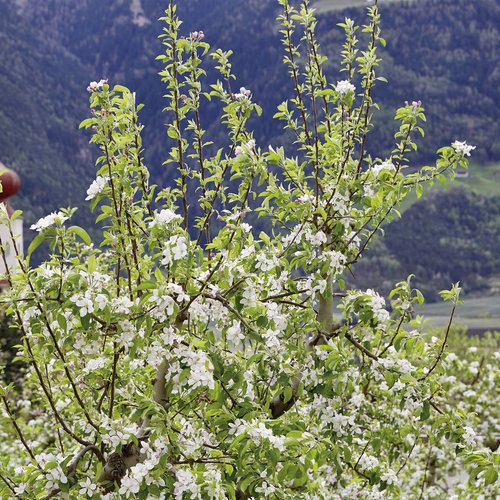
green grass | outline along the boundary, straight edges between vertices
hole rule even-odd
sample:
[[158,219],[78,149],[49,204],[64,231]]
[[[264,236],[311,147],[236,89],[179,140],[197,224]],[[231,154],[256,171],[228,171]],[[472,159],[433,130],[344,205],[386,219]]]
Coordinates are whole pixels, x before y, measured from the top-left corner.
[[[351,7],[368,6],[367,0],[315,0],[312,5],[320,12],[326,12],[331,11],[340,10]],[[399,0],[384,0],[387,1],[401,1]]]
[[[495,295],[475,298],[466,298],[463,304],[458,305],[455,312],[453,324],[463,326],[472,329],[487,329],[500,331],[500,295]],[[426,304],[418,310],[418,313],[424,315],[428,320],[428,327],[444,327],[448,324],[452,308],[451,302],[439,302],[438,303]]]
[[[471,192],[485,196],[500,196],[500,163],[496,163],[487,165],[471,164],[468,170],[468,177],[456,177],[453,182],[448,181],[444,188],[440,182],[436,182],[433,186],[424,188],[424,198],[429,192],[436,191],[444,191],[450,189],[461,188]],[[401,212],[403,212],[411,206],[417,201],[416,194],[413,192],[406,197],[401,206]]]
[[450,186],[462,187],[478,194],[500,196],[500,164],[483,165],[478,165],[474,164],[469,166],[469,176],[465,178],[456,178],[454,183],[451,183]]

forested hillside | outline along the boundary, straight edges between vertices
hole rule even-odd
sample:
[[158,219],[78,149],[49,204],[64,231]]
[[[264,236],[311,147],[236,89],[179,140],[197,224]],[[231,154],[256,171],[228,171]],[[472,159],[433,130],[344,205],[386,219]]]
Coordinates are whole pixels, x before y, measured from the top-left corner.
[[76,56],[17,16],[11,1],[0,0],[2,19],[0,26],[0,59],[2,63],[0,74],[0,160],[20,173],[23,183],[21,198],[15,204],[25,209],[25,218],[29,221],[56,207],[80,204],[85,191],[85,185],[92,178],[91,155],[85,139],[78,131],[78,121],[86,112],[85,102],[82,98],[82,88],[88,78],[89,69]]
[[[157,37],[163,27],[157,21],[166,6],[165,0],[125,0],[106,2],[99,0],[19,0],[15,2],[0,0],[3,21],[0,26],[0,53],[3,63],[0,79],[0,159],[18,171],[23,178],[23,193],[17,205],[25,209],[27,222],[62,206],[75,205],[84,206],[85,191],[93,174],[92,148],[86,145],[87,138],[78,128],[79,122],[87,116],[87,83],[107,77],[112,84],[122,83],[136,90],[139,102],[146,103],[142,115],[146,159],[159,183],[168,183],[172,176],[164,166],[166,137],[162,110],[164,90],[157,74],[161,67],[155,59],[162,49]],[[391,150],[394,109],[406,100],[422,100],[428,116],[427,133],[418,152],[411,160],[416,164],[433,161],[435,149],[456,139],[465,140],[477,146],[474,162],[490,162],[500,159],[500,69],[498,65],[500,2],[496,0],[419,0],[381,3],[384,37],[387,41],[380,73],[389,79],[389,85],[380,82],[375,95],[382,109],[375,118],[381,126],[368,140],[375,156],[385,155]],[[234,50],[233,67],[238,77],[235,88],[243,85],[253,91],[253,97],[264,109],[263,118],[255,125],[258,144],[287,143],[279,124],[271,120],[278,104],[292,95],[293,90],[285,69],[281,66],[282,54],[276,22],[279,6],[273,0],[191,0],[180,4],[179,14],[185,20],[183,28],[186,34],[193,30],[203,29],[211,46]],[[357,7],[342,11],[323,9],[318,22],[318,30],[323,52],[330,57],[326,68],[333,82],[344,78],[338,71],[338,52],[343,36],[336,25],[347,15],[362,24],[365,8]],[[212,138],[221,137],[217,111],[209,106],[202,119]],[[398,269],[407,272],[402,249],[390,246]],[[91,219],[84,209],[79,211],[84,224]],[[436,261],[430,257],[428,265],[433,273]],[[407,218],[405,227],[412,227],[413,219]],[[498,271],[492,260],[488,271]]]
[[435,191],[406,210],[402,219],[394,221],[386,227],[385,237],[377,241],[370,252],[359,264],[348,281],[354,279],[366,287],[373,287],[388,292],[394,281],[410,274],[416,274],[415,282],[429,300],[438,300],[438,292],[453,282],[461,281],[465,293],[476,291],[488,292],[489,287],[488,278],[500,271],[500,196],[488,197],[468,192],[462,189],[452,189],[446,192]]

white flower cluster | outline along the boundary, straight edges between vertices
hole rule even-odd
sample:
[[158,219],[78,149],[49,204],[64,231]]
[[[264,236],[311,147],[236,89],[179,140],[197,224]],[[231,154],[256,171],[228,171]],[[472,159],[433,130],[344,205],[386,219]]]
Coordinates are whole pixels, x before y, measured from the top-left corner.
[[108,83],[108,79],[101,79],[99,82],[93,81],[87,86],[87,91],[90,93],[98,92],[102,90],[103,89],[103,85]]
[[230,429],[229,434],[236,437],[244,432],[248,435],[256,445],[260,445],[262,440],[266,440],[276,449],[283,452],[286,448],[285,443],[286,439],[285,436],[276,436],[271,429],[267,428],[265,424],[255,419],[249,422],[237,418],[234,422],[229,424]]
[[93,497],[93,496],[97,491],[97,484],[93,483],[91,479],[87,477],[84,482],[80,482],[80,487],[79,494],[83,496],[87,496],[91,498]]
[[133,441],[139,433],[140,429],[136,424],[125,425],[124,421],[111,421],[102,423],[102,427],[108,431],[101,434],[102,441],[113,449],[114,449],[121,445],[125,445]]
[[304,194],[302,195],[297,197],[295,201],[300,204],[310,203],[314,203],[316,200],[315,196],[311,194]]
[[152,220],[149,225],[150,228],[157,226],[164,226],[174,221],[178,220],[182,220],[181,215],[177,214],[173,211],[169,209],[162,209],[160,212],[156,212]]
[[91,184],[87,191],[87,196],[84,200],[90,200],[94,198],[103,191],[105,187],[106,187],[108,182],[108,178],[101,176],[97,176],[97,177]]
[[384,161],[384,162],[376,164],[371,167],[371,171],[372,171],[375,177],[378,177],[381,172],[395,172],[395,169],[396,171],[394,164],[389,160]]
[[[79,293],[74,295],[70,298],[71,302],[74,302],[76,306],[80,308],[79,315],[83,317],[94,312],[94,299],[93,294],[91,289],[87,289],[84,293]],[[95,300],[98,307],[102,306],[103,302]],[[106,298],[104,295],[102,297]]]
[[67,484],[68,479],[64,472],[59,464],[62,458],[52,453],[42,453],[36,456],[37,463],[45,470],[45,477],[47,481],[46,486],[47,489],[50,490],[57,488],[61,484]]
[[247,280],[244,287],[241,302],[243,306],[250,307],[255,307],[257,304],[257,291],[252,281]]
[[239,344],[245,337],[241,330],[241,325],[239,321],[233,319],[231,326],[227,329],[226,334],[227,342],[234,346]]
[[235,156],[238,157],[244,154],[244,153],[248,154],[252,151],[253,151],[256,145],[256,144],[255,140],[251,139],[244,144],[235,148]]
[[279,331],[268,329],[262,336],[262,337],[266,344],[269,349],[274,352],[284,349],[284,346],[279,337]]
[[352,433],[355,428],[355,421],[353,415],[345,415],[336,411],[335,406],[339,407],[335,400],[334,400],[315,394],[314,399],[310,407],[313,412],[318,416],[322,424],[332,429],[337,435],[342,436]]
[[106,366],[108,359],[104,357],[100,357],[92,359],[91,359],[87,361],[86,365],[83,371],[84,374],[88,374],[92,372],[100,369]]
[[259,252],[256,256],[256,262],[255,267],[264,273],[269,271],[279,265],[279,260],[274,255],[268,256],[263,252]]
[[[121,314],[129,314],[131,309],[135,303],[125,296],[117,297],[112,299],[111,304],[112,309],[114,313]],[[136,303],[140,301],[136,299]]]
[[306,241],[307,241],[314,247],[319,247],[323,244],[327,242],[327,237],[325,233],[321,230],[314,232],[311,230],[307,230],[304,234]]
[[387,352],[384,358],[379,358],[378,362],[386,369],[391,370],[397,371],[402,374],[411,374],[415,369],[412,363],[405,358],[398,358],[398,353],[393,346],[392,346],[387,349]]
[[[176,390],[180,392],[182,388],[187,387],[191,389],[195,389],[201,387],[206,387],[213,390],[215,385],[213,374],[214,369],[212,363],[205,352],[201,350],[195,350],[187,346],[181,344],[172,349],[169,358],[169,365],[166,377],[167,381],[171,380],[174,384]],[[185,368],[189,368],[189,376],[185,377],[184,372]]]
[[368,471],[374,469],[379,466],[379,461],[376,456],[371,456],[365,453],[359,458],[358,463],[360,469],[366,471]]
[[65,484],[69,481],[66,476],[61,467],[58,465],[46,471],[45,476],[47,480],[46,488],[49,490],[56,488],[61,484]]
[[69,218],[60,211],[57,212],[54,212],[40,219],[34,224],[30,226],[30,229],[40,232],[40,231],[55,224],[62,224]]
[[342,253],[334,250],[331,250],[323,252],[322,257],[322,261],[327,263],[331,273],[333,276],[337,276],[343,272],[345,267],[346,260],[346,256]]
[[252,92],[244,87],[241,87],[239,91],[239,93],[234,94],[234,98],[237,100],[250,100],[252,95]]
[[199,456],[201,451],[206,444],[212,447],[216,446],[214,440],[207,430],[203,428],[195,428],[189,421],[181,417],[180,421],[179,446],[184,457],[195,458]]
[[385,482],[389,485],[396,485],[399,483],[399,479],[396,473],[391,469],[389,469],[381,476],[381,480]]
[[368,289],[364,294],[370,298],[370,305],[376,319],[381,323],[385,323],[389,318],[389,312],[385,308],[385,299],[380,295],[372,289]]
[[[149,486],[156,486],[160,489],[165,487],[165,482],[161,477],[155,479],[151,473],[159,463],[161,456],[165,454],[166,445],[158,438],[152,445],[147,442],[142,443],[142,447],[140,453],[142,460],[138,463],[128,469],[127,473],[120,483],[119,498],[136,498],[137,493],[139,493],[141,485],[144,481]],[[149,496],[146,498],[165,498],[164,493],[159,496]]]
[[284,311],[281,305],[270,301],[265,303],[266,311],[266,315],[270,321],[274,322],[275,329],[279,332],[284,332],[288,324],[289,319],[287,315],[286,311]]
[[314,296],[314,294],[318,293],[322,294],[325,292],[327,285],[327,280],[323,279],[319,273],[315,273],[315,275],[304,280],[300,281],[301,289],[310,296]]
[[160,321],[165,321],[169,317],[170,317],[174,314],[175,302],[172,296],[167,293],[166,290],[156,289],[152,291],[152,295],[149,299],[150,303],[154,304],[154,309],[150,313],[152,317]]
[[256,492],[261,494],[265,497],[268,497],[276,492],[276,487],[268,482],[267,481],[263,481],[261,485],[255,488]]
[[461,436],[467,446],[476,446],[478,443],[478,439],[475,431],[472,427],[468,426],[465,426],[464,429],[465,433]]
[[464,141],[458,141],[458,140],[454,142],[453,141],[452,146],[456,153],[465,156],[470,156],[472,151],[477,148],[474,146],[469,145]]
[[[385,308],[385,299],[372,289],[367,289],[366,292],[358,291],[357,292],[348,294],[343,300],[343,306],[346,310],[350,309],[359,299],[367,303],[365,307],[369,307],[373,311],[373,316],[382,326],[389,320],[390,316],[389,312]],[[354,305],[354,313],[356,309]]]
[[206,490],[210,499],[222,500],[226,500],[228,498],[224,490],[224,485],[222,479],[222,475],[221,471],[215,468],[207,467],[203,475]]
[[338,81],[335,90],[342,95],[344,95],[348,93],[349,92],[355,92],[356,88],[352,83],[346,80],[342,80],[344,81]]
[[[182,500],[186,498],[195,499],[200,498],[200,494],[199,487],[196,481],[196,476],[187,469],[182,469],[180,468],[176,470],[176,481],[174,485],[174,492],[175,500]],[[189,496],[185,496],[186,492],[190,494]]]
[[184,259],[188,254],[188,249],[186,237],[177,235],[173,235],[165,244],[165,248],[163,252],[163,258],[160,263],[165,266],[170,265],[177,261]]
[[329,185],[326,194],[329,198],[329,205],[330,209],[336,212],[341,217],[343,217],[344,226],[348,228],[350,224],[349,215],[352,207],[352,203],[350,200],[348,195],[343,193],[338,190],[336,185]]

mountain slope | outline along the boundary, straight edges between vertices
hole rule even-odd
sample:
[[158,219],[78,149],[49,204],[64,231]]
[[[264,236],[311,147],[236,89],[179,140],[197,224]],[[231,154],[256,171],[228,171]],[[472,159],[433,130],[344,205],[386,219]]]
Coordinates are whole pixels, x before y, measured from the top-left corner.
[[[145,107],[141,113],[147,162],[159,183],[168,183],[173,173],[161,165],[166,156],[165,116],[162,112],[164,88],[157,75],[161,68],[155,57],[163,50],[157,38],[163,26],[155,20],[161,17],[167,4],[165,0],[116,0],[109,2],[98,0],[18,0],[17,5],[7,0],[0,0],[0,8],[5,20],[0,26],[0,56],[4,66],[0,75],[0,159],[20,172],[23,179],[23,195],[15,204],[25,209],[28,222],[61,206],[81,205],[94,170],[92,158],[96,151],[86,144],[87,138],[76,126],[88,113],[86,88],[88,81],[103,78],[132,87]],[[391,85],[379,84],[374,95],[382,107],[376,117],[377,127],[370,135],[369,145],[374,156],[384,156],[391,150],[394,110],[406,100],[422,100],[428,116],[427,133],[418,154],[412,159],[417,164],[433,160],[436,148],[457,139],[477,145],[473,160],[485,162],[500,159],[500,71],[498,63],[500,4],[499,0],[422,0],[381,3],[383,33],[389,45],[381,53],[383,63],[379,73],[388,77]],[[244,86],[252,90],[254,98],[264,109],[264,115],[256,125],[256,137],[259,145],[285,141],[279,124],[272,120],[277,104],[294,93],[285,68],[281,64],[283,53],[275,20],[279,10],[277,2],[256,0],[192,0],[178,2],[183,34],[202,29],[213,47],[234,50],[233,67],[238,77],[234,87]],[[331,57],[325,66],[332,83],[345,78],[338,70],[338,53],[343,34],[335,25],[348,15],[361,24],[365,21],[365,8],[352,8],[341,11],[324,12],[318,16],[318,32],[323,52]],[[214,107],[203,114],[204,126],[213,138],[221,138],[221,130]],[[80,217],[85,224],[91,219],[82,209]],[[208,82],[214,74],[209,69]]]
[[85,105],[73,97],[78,94],[89,70],[75,56],[42,35],[27,24],[20,22],[10,3],[4,0],[0,0],[0,7],[3,17],[0,33],[0,58],[2,65],[0,76],[0,159],[19,173],[22,179],[22,191],[15,204],[23,207],[28,221],[55,207],[78,203],[82,198],[84,187],[92,173],[86,171],[90,158],[85,137],[78,133],[78,120],[86,115]]

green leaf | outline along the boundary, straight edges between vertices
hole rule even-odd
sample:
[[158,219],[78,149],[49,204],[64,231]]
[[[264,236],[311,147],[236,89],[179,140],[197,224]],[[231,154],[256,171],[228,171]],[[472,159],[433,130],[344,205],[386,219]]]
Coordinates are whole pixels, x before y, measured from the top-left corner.
[[62,314],[58,314],[57,317],[57,321],[59,325],[64,332],[66,332],[67,328],[67,323],[66,319]]
[[48,240],[46,233],[42,232],[40,232],[32,241],[29,246],[27,251],[27,255],[30,256],[41,244],[47,240]]
[[430,416],[430,404],[428,400],[424,401],[423,408],[420,416],[420,420],[423,421],[427,420]]
[[78,226],[72,226],[67,229],[67,233],[70,234],[74,234],[80,238],[86,245],[91,245],[92,241],[88,233],[82,228]]
[[121,85],[115,85],[113,89],[115,92],[128,93],[131,91],[128,88]]
[[90,255],[87,260],[87,263],[88,273],[91,274],[95,271],[97,267],[97,263],[96,259],[94,255]]
[[286,387],[284,391],[284,403],[286,403],[290,401],[292,399],[293,395],[293,391],[291,387]]
[[498,479],[498,471],[493,467],[489,467],[491,468],[488,468],[484,476],[485,484],[486,486],[495,483]]

